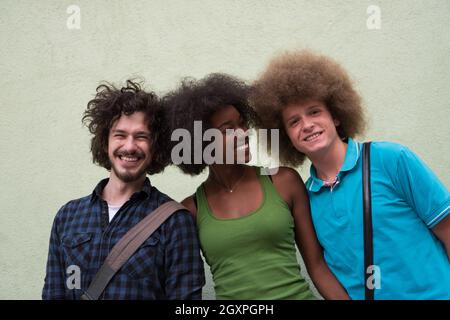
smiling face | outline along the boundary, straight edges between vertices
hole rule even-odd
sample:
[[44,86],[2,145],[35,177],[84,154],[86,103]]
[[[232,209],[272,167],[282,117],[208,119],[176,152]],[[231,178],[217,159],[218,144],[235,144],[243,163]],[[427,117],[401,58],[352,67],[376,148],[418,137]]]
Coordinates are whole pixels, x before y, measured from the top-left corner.
[[132,182],[145,177],[147,169],[151,161],[151,139],[150,132],[148,128],[148,123],[143,112],[136,112],[130,115],[123,114],[119,119],[114,122],[109,132],[108,145],[108,154],[111,165],[111,174],[114,175],[123,182]]
[[290,104],[282,111],[282,119],[286,132],[295,148],[300,152],[310,158],[319,156],[328,150],[335,143],[340,141],[336,128],[339,124],[338,120],[334,119],[323,102],[316,100],[308,100],[303,102]]
[[[231,105],[222,108],[217,111],[210,117],[209,121],[212,128],[215,128],[221,131],[223,138],[223,155],[225,155],[228,148],[230,148],[230,152],[233,152],[233,163],[237,163],[239,158],[239,163],[246,163],[250,161],[251,157],[249,146],[249,140],[248,135],[245,134],[248,129],[243,118],[237,109]],[[233,142],[233,148],[230,147]],[[224,158],[224,164],[227,159]]]

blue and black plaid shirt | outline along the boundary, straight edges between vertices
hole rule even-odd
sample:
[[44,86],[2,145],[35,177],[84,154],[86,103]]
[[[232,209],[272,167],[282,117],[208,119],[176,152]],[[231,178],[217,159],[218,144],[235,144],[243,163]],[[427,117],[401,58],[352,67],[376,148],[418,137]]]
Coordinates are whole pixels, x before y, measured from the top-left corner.
[[[172,199],[151,186],[148,177],[142,190],[136,193],[123,205],[110,222],[107,203],[101,198],[102,191],[109,179],[101,181],[90,196],[68,202],[57,213],[52,227],[45,281],[42,295],[43,299],[78,299],[87,288],[112,248],[130,229],[160,205]],[[161,227],[152,234],[111,280],[100,299],[201,299],[201,291],[205,282],[203,264],[200,254],[199,243],[193,219],[187,211],[178,211],[165,221]]]

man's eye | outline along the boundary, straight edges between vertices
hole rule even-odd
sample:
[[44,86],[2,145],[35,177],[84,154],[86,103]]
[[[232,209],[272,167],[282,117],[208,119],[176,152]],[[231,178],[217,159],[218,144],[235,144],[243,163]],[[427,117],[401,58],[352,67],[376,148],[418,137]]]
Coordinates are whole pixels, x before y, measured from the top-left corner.
[[291,127],[295,126],[298,122],[298,119],[294,119],[296,120],[291,121],[289,125]]

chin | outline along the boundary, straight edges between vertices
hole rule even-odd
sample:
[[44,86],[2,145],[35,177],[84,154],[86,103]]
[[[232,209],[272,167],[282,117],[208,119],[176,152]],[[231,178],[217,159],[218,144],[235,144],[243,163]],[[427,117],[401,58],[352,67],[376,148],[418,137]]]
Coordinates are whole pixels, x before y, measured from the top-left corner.
[[129,183],[132,182],[136,181],[141,177],[140,175],[130,174],[122,174],[118,175],[118,177],[121,181]]
[[136,172],[124,170],[122,171],[118,170],[114,170],[115,175],[122,181],[128,183],[136,181],[140,179],[144,176],[146,175],[146,173],[138,170],[134,171]]
[[252,154],[249,152],[245,154],[245,163],[246,163],[250,162],[252,158]]
[[305,148],[301,145],[303,144],[297,144],[299,143],[295,144],[294,142],[293,146],[297,151],[303,153],[303,154],[307,154],[308,150],[310,149],[306,148]]

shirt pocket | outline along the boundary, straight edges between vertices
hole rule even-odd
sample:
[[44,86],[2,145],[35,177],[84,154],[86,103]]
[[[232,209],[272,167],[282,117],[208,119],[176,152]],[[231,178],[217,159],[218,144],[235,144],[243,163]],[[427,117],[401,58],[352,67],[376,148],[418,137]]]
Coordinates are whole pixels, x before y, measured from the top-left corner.
[[129,275],[131,277],[135,279],[140,279],[152,277],[155,275],[156,265],[156,256],[158,251],[158,247],[160,239],[158,234],[150,236],[127,261],[122,268],[122,271]]
[[67,265],[75,265],[79,267],[86,270],[88,268],[91,258],[92,248],[91,241],[93,236],[92,233],[76,233],[74,234],[69,234],[62,237],[63,252],[65,252]]

